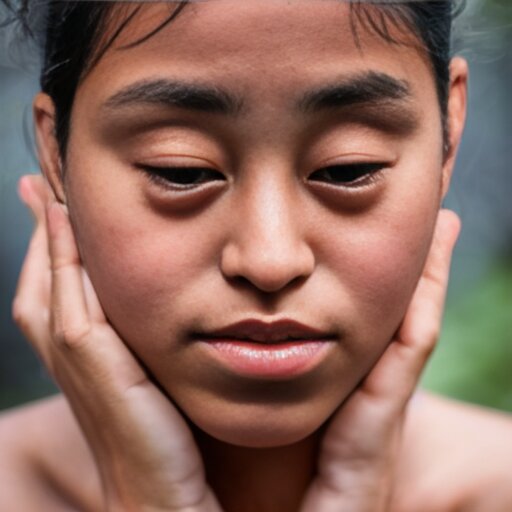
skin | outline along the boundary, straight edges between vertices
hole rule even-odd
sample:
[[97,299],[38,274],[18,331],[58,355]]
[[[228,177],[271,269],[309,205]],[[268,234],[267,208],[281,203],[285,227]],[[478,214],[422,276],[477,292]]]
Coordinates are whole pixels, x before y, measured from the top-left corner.
[[[358,49],[350,30],[346,5],[335,2],[244,2],[221,1],[197,4],[145,43],[125,51],[109,50],[79,86],[74,102],[67,158],[62,163],[53,134],[54,112],[50,97],[38,94],[34,107],[41,166],[52,190],[25,181],[20,193],[39,219],[34,255],[29,254],[14,308],[15,317],[63,389],[91,447],[104,486],[107,510],[219,510],[212,487],[224,510],[296,510],[326,512],[344,507],[350,510],[386,510],[405,406],[439,331],[449,260],[459,224],[452,214],[438,211],[449,182],[465,118],[467,67],[461,59],[452,60],[449,105],[450,151],[444,155],[440,115],[433,77],[426,57],[413,47],[389,45],[364,32]],[[192,332],[208,331],[248,317],[266,320],[293,318],[336,336],[330,355],[307,376],[270,385],[220,371],[205,351],[190,341]],[[244,106],[237,115],[197,112],[188,109],[141,104],[111,110],[101,106],[114,94],[134,81],[155,77],[206,83],[240,97]],[[384,73],[407,84],[407,98],[303,113],[294,104],[310,90],[370,72]],[[150,179],[136,167],[142,165],[208,166],[222,177],[194,189],[174,191]],[[313,173],[329,164],[385,162],[385,170],[376,178],[353,188],[312,180]],[[167,11],[160,5],[150,5],[119,40],[119,46],[147,32]],[[35,276],[40,284],[39,305],[49,316],[36,319],[34,298],[29,299],[26,283]],[[244,470],[247,485],[238,490],[228,484]],[[213,469],[220,455],[225,463],[221,474]],[[318,458],[319,476],[311,478]],[[192,422],[192,433],[180,413]],[[206,486],[202,458],[210,487]]]
[[[79,87],[74,104],[65,176],[54,164],[47,173],[58,198],[68,206],[82,258],[106,314],[115,329],[195,425],[223,441],[249,446],[271,446],[296,442],[313,432],[329,417],[381,355],[403,317],[427,255],[441,198],[447,188],[452,160],[443,164],[440,118],[431,70],[416,50],[383,45],[378,37],[363,37],[363,52],[358,51],[348,26],[347,5],[271,2],[241,7],[230,1],[196,5],[149,41],[129,51],[109,51]],[[191,331],[210,331],[249,316],[267,320],[289,317],[335,335],[339,341],[330,357],[307,383],[293,382],[296,397],[290,401],[289,386],[266,388],[221,374],[201,348],[188,342]],[[303,115],[294,111],[293,102],[308,90],[352,75],[363,69],[385,72],[410,83],[411,97],[405,107],[420,120],[415,131],[398,136],[347,121],[342,110]],[[144,104],[106,112],[100,106],[124,86],[150,76],[202,82],[239,94],[247,107],[236,119]],[[134,166],[139,163],[157,165],[202,165],[218,169],[227,178],[200,189],[173,193],[151,183]],[[350,190],[309,182],[306,177],[329,162],[361,162],[389,162],[389,170],[370,187]],[[148,9],[132,26],[120,46],[144,34],[168,11],[161,6]],[[464,67],[459,64],[454,80],[463,97]],[[167,126],[156,129],[133,127],[141,118],[149,124],[158,121]],[[459,137],[461,120],[452,135]]]

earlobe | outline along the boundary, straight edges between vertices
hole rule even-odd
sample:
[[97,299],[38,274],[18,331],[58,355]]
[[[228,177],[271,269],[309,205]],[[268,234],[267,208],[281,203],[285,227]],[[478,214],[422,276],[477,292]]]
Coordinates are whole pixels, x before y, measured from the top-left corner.
[[447,116],[449,144],[443,167],[442,188],[442,197],[444,198],[448,191],[456,156],[458,151],[465,123],[467,106],[468,65],[465,59],[458,57],[454,57],[450,64],[450,80]]
[[47,94],[40,92],[35,97],[33,103],[33,113],[38,156],[41,170],[51,187],[55,195],[56,199],[60,202],[65,203],[66,199],[63,185],[62,162],[55,130],[55,109],[53,101]]

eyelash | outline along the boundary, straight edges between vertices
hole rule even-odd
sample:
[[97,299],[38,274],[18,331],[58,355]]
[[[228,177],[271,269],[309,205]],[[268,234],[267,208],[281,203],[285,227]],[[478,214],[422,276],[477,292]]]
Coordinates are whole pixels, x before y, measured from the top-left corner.
[[[226,179],[220,172],[210,168],[194,167],[160,167],[144,165],[136,165],[144,172],[150,180],[160,186],[179,192],[192,190],[214,181],[226,181]],[[348,188],[362,188],[370,185],[378,179],[381,173],[389,165],[382,162],[363,162],[328,166],[315,171],[307,178],[311,181],[324,183],[329,186]]]
[[143,171],[144,171],[150,180],[158,185],[178,191],[185,191],[195,189],[199,186],[215,181],[226,181],[226,178],[219,172],[211,168],[193,167],[159,167],[144,165],[137,165]]
[[[390,164],[382,162],[362,162],[360,163],[352,163],[333,165],[322,168],[315,171],[307,178],[311,181],[315,181],[322,182],[328,185],[337,186],[341,186],[347,188],[360,188],[371,185],[379,178],[381,174]],[[318,179],[323,176],[324,179]]]

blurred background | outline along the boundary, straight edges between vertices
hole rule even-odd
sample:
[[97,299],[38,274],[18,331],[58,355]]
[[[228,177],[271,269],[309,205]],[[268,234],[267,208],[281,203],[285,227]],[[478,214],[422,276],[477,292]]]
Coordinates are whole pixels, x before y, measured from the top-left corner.
[[[459,213],[463,222],[463,231],[454,256],[452,276],[441,340],[423,378],[422,387],[453,397],[505,410],[512,411],[512,87],[512,2],[508,0],[468,0],[467,8],[456,24],[455,49],[469,60],[471,70],[469,118],[451,191],[445,205]],[[31,133],[31,98],[38,90],[36,60],[6,45],[7,33],[0,30],[0,375],[0,410],[58,392],[37,359],[12,322],[10,312],[18,275],[31,233],[32,223],[30,216],[18,199],[16,191],[17,181],[22,174],[37,172]]]

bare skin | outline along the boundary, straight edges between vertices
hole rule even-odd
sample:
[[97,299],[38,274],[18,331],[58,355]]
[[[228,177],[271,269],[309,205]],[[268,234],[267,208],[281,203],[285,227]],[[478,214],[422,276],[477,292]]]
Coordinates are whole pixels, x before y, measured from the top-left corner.
[[[8,455],[4,456],[8,510],[75,509],[115,512],[310,512],[424,510],[435,486],[437,511],[499,497],[504,466],[499,463],[488,486],[471,498],[483,473],[468,471],[445,492],[440,490],[438,447],[443,439],[429,434],[452,407],[428,398],[406,411],[422,369],[438,338],[452,250],[460,227],[456,215],[439,207],[447,190],[465,118],[467,67],[462,58],[451,61],[446,153],[436,90],[428,60],[413,46],[392,46],[365,32],[356,45],[342,2],[236,2],[220,0],[197,4],[148,41],[125,52],[109,50],[79,86],[74,101],[68,151],[64,164],[55,137],[55,111],[51,98],[39,93],[33,105],[41,167],[46,179],[24,178],[19,193],[36,217],[36,228],[24,265],[13,309],[16,321],[66,396],[7,416],[1,425]],[[256,317],[270,325],[284,316],[299,319],[330,335],[329,355],[304,376],[289,376],[277,382],[244,377],[219,363],[195,337],[237,320]],[[154,79],[197,96],[188,105],[166,96],[140,102],[132,87]],[[145,33],[166,12],[157,3],[142,10],[118,44]],[[511,426],[479,413],[491,439],[498,441]],[[190,173],[199,167],[199,179],[184,187],[166,172],[169,166]],[[341,95],[354,90],[372,90],[355,105],[333,101],[333,86]],[[209,111],[198,111],[197,91],[209,90]],[[374,169],[347,180],[354,169]],[[155,167],[164,168],[165,179],[155,179]],[[459,415],[475,424],[474,412]]]
[[[87,276],[80,264],[71,228],[63,208],[55,202],[52,192],[40,178],[28,177],[20,182],[20,195],[33,211],[37,224],[21,277],[14,308],[15,318],[73,404],[97,467],[101,484],[99,498],[105,510],[195,510],[199,511],[280,510],[328,511],[343,508],[359,510],[387,510],[393,486],[392,481],[406,405],[436,339],[442,312],[451,253],[459,228],[457,217],[447,210],[439,213],[433,244],[421,279],[400,330],[370,374],[332,418],[327,429],[288,446],[255,449],[230,446],[203,433],[196,437],[197,448],[187,427],[175,408],[148,379],[107,322]],[[245,474],[246,485],[233,488],[232,482],[239,479]],[[86,333],[76,338],[70,336],[74,331]],[[223,461],[222,472],[218,471],[219,459]],[[49,471],[51,482],[57,475]]]
[[[511,458],[504,447],[512,426],[510,418],[420,394],[405,408],[425,359],[433,345],[416,347],[409,367],[391,350],[334,418],[328,431],[340,436],[341,447],[328,454],[328,459],[339,458],[334,467],[341,480],[348,478],[352,486],[377,489],[377,501],[349,504],[347,510],[371,510],[385,500],[382,510],[402,512],[460,510],[505,512],[511,504],[507,481]],[[66,400],[61,396],[7,414],[0,423],[1,444],[6,447],[1,470],[4,484],[3,505],[12,511],[49,510],[74,510],[88,512],[113,509],[105,506],[104,484],[93,454]],[[204,436],[196,438],[205,463],[222,470],[219,478],[210,478],[209,483],[223,500],[223,510],[277,510],[276,501],[283,488],[300,490],[321,482],[313,473],[314,462],[328,446],[315,446],[310,452],[309,463],[304,451],[292,446],[277,450],[248,453],[234,447],[222,446],[211,439],[206,444]],[[30,266],[41,259],[33,256],[47,245],[44,227],[44,198],[38,198],[44,189],[43,181],[30,177],[21,183],[21,194],[43,224],[38,224],[20,286],[22,295],[25,278],[33,282],[34,275]],[[433,251],[424,275],[440,277],[445,284],[419,287],[423,294],[430,292],[436,310],[441,313],[450,252]],[[316,503],[319,492],[310,493],[303,506],[308,511],[308,499],[314,500],[310,510],[329,510],[331,499],[334,509],[343,510],[346,498],[343,487],[332,495],[318,497],[323,504]],[[422,313],[429,302],[424,294],[421,300],[413,300],[410,315],[404,323],[416,332],[424,322],[420,314],[415,322],[411,312]],[[350,459],[357,456],[357,449],[370,470],[371,478],[352,473]],[[455,219],[448,215],[445,230],[451,224],[447,249],[452,246],[457,229]],[[265,505],[256,501],[259,486],[263,481],[265,493],[270,493],[273,499]],[[488,460],[492,460],[492,468],[477,464],[482,455],[482,435],[486,440],[485,453]],[[271,461],[287,456],[283,474]],[[274,478],[274,486],[267,484],[260,473],[266,471]],[[395,443],[395,428],[401,429],[405,417],[401,442]],[[242,496],[232,491],[234,481],[244,489]],[[374,413],[381,419],[370,427]],[[291,457],[297,457],[297,464],[290,463]],[[147,477],[147,471],[141,471],[140,478]],[[349,440],[348,451],[342,446]]]
[[[469,405],[455,402],[423,393],[409,409],[403,435],[404,440],[397,463],[395,490],[389,512],[509,512],[512,502],[512,495],[509,484],[512,454],[509,441],[512,430],[512,422],[508,416]],[[0,424],[0,439],[3,451],[0,473],[2,485],[2,508],[14,512],[96,512],[103,510],[101,484],[93,458],[79,427],[65,399],[61,395],[3,414]],[[484,444],[486,464],[481,463]]]

